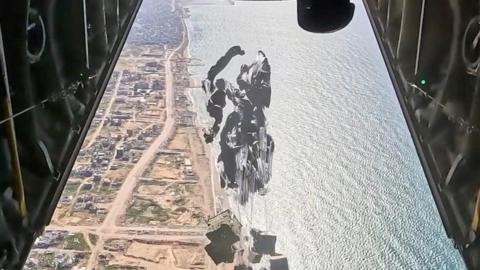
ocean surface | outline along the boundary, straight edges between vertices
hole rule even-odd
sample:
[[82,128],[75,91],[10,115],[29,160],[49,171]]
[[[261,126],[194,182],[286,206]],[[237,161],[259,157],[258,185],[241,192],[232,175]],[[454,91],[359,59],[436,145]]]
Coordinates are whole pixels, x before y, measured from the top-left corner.
[[[297,26],[295,2],[239,2],[235,5],[190,5],[191,16],[187,21],[190,40],[190,52],[197,65],[190,68],[194,78],[203,79],[209,67],[233,45],[241,45],[248,54],[235,58],[220,76],[234,82],[242,63],[251,63],[258,49],[262,49],[269,59],[272,69],[272,102],[267,114],[269,121],[268,129],[276,143],[273,174],[269,192],[265,197],[255,197],[253,203],[240,210],[242,221],[260,229],[268,229],[278,235],[278,251],[288,256],[290,269],[465,269],[461,257],[447,238],[421,167],[363,6],[357,2],[355,19],[347,28],[334,34],[322,35],[306,33]],[[210,123],[202,103],[206,100],[199,89],[192,91],[203,125]]]

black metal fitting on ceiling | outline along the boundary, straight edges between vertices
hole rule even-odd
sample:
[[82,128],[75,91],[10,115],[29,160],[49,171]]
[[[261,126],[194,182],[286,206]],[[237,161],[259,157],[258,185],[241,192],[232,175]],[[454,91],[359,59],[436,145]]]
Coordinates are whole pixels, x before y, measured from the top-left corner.
[[297,0],[297,9],[298,23],[304,30],[317,33],[329,33],[337,31],[344,28],[349,24],[353,17],[355,5],[348,0]]

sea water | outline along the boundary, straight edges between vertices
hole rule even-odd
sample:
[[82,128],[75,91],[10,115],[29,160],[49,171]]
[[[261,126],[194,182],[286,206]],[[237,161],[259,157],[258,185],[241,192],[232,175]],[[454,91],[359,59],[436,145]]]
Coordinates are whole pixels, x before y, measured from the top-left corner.
[[[296,2],[238,2],[234,5],[190,5],[191,18],[187,19],[190,42],[190,52],[196,65],[191,67],[194,78],[200,80],[205,77],[209,67],[233,45],[239,45],[246,50],[246,56],[236,57],[219,76],[234,82],[241,64],[251,64],[259,48],[265,52],[271,65],[272,101],[267,113],[269,123],[268,128],[276,143],[273,167],[273,176],[266,197],[257,196],[239,214],[243,223],[274,232],[278,237],[278,251],[288,256],[290,268],[295,270],[312,269],[464,269],[461,257],[447,238],[424,175],[365,11],[361,3],[357,3],[356,14],[351,24],[342,31],[325,35],[314,34],[303,31],[296,24]],[[204,109],[205,98],[200,89],[192,90],[201,124],[206,127],[211,123]]]

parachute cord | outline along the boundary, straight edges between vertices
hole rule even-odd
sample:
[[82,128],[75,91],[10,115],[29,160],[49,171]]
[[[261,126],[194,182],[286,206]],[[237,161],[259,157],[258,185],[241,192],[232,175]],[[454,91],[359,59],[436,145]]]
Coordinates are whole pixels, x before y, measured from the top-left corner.
[[251,205],[250,220],[250,225],[253,229],[254,225],[253,227],[254,219],[253,221],[254,215],[253,216],[254,210],[254,200],[255,196],[256,195],[252,194],[251,198],[251,202],[250,205],[251,203],[250,207]]
[[[239,218],[241,224],[243,224],[242,216],[240,206],[240,202],[239,204],[238,200],[235,200],[235,202],[237,206],[237,210]],[[241,194],[239,191],[239,195],[241,196]]]
[[269,231],[270,227],[269,226],[268,220],[267,203],[267,196],[268,198],[267,194],[264,198],[264,210],[263,208],[264,212],[265,222],[265,227],[266,231]]

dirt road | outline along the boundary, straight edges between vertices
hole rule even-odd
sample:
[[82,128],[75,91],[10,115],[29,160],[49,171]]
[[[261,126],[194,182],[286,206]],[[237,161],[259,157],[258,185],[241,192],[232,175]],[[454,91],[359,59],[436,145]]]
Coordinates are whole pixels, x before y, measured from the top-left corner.
[[174,111],[174,79],[171,60],[173,56],[178,54],[178,52],[184,48],[186,41],[186,37],[184,33],[184,38],[181,44],[174,50],[171,53],[166,60],[165,67],[165,89],[166,111],[167,117],[162,132],[154,141],[149,148],[145,150],[142,156],[129,173],[122,185],[112,205],[112,207],[101,225],[97,230],[97,231],[100,236],[95,247],[92,251],[92,253],[87,265],[87,270],[93,270],[96,264],[98,254],[103,249],[105,238],[101,236],[111,234],[115,227],[118,217],[124,213],[130,199],[132,195],[138,179],[146,169],[147,167],[154,158],[157,151],[169,138],[173,133],[175,124]]
[[87,148],[91,147],[100,133],[104,124],[106,120],[107,116],[111,115],[110,114],[111,109],[114,103],[122,80],[123,74],[123,69],[119,74],[113,91],[112,96],[107,108],[103,114],[102,120],[101,121],[93,134],[90,138],[89,142],[86,147]]

